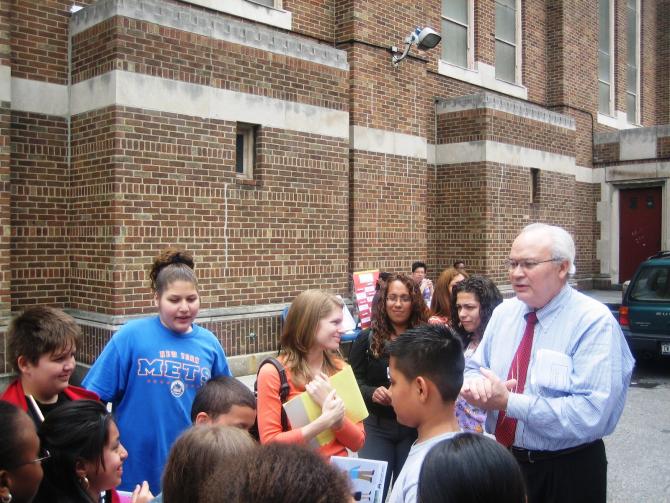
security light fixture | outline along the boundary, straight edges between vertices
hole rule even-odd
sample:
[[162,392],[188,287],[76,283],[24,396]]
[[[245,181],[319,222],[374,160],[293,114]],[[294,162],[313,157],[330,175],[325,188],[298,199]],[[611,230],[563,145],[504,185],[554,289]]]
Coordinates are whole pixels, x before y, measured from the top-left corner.
[[416,44],[418,49],[423,50],[427,50],[433,48],[438,45],[441,40],[441,36],[430,27],[426,27],[422,28],[418,27],[405,39],[405,48],[402,54],[399,55],[399,49],[395,46],[391,47],[393,66],[397,66],[408,54],[412,44]]

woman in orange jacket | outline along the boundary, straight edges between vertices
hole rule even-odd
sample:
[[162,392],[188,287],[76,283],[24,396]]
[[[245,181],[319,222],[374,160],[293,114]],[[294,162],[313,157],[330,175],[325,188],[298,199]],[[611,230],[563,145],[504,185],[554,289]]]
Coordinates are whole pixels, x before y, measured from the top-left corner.
[[325,430],[332,429],[335,439],[317,449],[325,457],[347,455],[347,450],[357,451],[363,446],[365,439],[363,423],[354,423],[346,417],[344,403],[330,386],[327,378],[342,369],[345,363],[339,352],[339,344],[343,332],[343,301],[336,296],[320,290],[308,290],[297,296],[289,309],[281,338],[281,350],[278,359],[285,368],[289,386],[288,400],[306,391],[321,408],[321,415],[303,427],[284,431],[281,420],[282,406],[279,393],[281,382],[276,368],[272,365],[265,365],[260,369],[257,381],[258,401],[257,405],[258,427],[261,442],[307,443]]

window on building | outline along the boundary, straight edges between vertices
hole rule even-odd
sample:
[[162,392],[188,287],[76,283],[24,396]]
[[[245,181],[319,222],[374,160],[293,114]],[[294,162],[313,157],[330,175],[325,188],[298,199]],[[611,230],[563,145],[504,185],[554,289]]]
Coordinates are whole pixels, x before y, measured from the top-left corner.
[[281,0],[246,0],[252,2],[250,3],[255,3],[267,6],[267,7],[276,8],[281,8],[282,4]]
[[530,170],[529,187],[530,203],[532,204],[538,202],[539,188],[539,168],[531,168]]
[[256,137],[257,127],[250,124],[238,123],[236,134],[236,173],[245,178],[252,178],[256,159]]
[[222,12],[241,18],[288,30],[292,30],[292,15],[290,11],[283,10],[283,0],[180,0],[183,2],[192,4],[202,6],[215,11]]
[[629,123],[639,124],[639,87],[640,81],[639,48],[640,44],[639,21],[639,14],[640,0],[626,0],[626,22],[627,44],[627,59],[626,66],[627,74],[626,101],[627,119]]
[[520,15],[519,4],[519,0],[496,0],[495,5],[496,9],[495,24],[495,75],[497,79],[512,83],[518,83],[520,80],[520,24],[519,19]]
[[518,0],[496,0],[496,79],[503,80],[507,82],[515,83],[519,82],[520,68],[519,64],[521,40],[519,17]]
[[614,73],[614,61],[612,48],[614,43],[613,36],[613,20],[614,8],[613,4],[614,0],[599,0],[599,39],[598,62],[599,100],[598,108],[599,112],[609,115],[613,115],[614,89],[612,77]]
[[442,17],[441,34],[443,38],[442,46],[442,59],[447,62],[465,68],[471,68],[473,65],[473,31],[472,27],[473,7],[472,0],[442,0]]

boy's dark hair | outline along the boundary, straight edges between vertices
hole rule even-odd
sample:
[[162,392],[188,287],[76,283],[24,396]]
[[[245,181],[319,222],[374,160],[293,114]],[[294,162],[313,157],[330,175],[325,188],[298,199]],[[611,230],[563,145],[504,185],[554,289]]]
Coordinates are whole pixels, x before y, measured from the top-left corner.
[[465,265],[465,262],[462,260],[457,260],[453,263],[453,267],[457,269],[459,264],[461,264]]
[[22,314],[13,319],[9,326],[7,334],[8,354],[15,372],[20,372],[18,366],[18,358],[22,356],[35,366],[41,356],[45,354],[50,354],[56,351],[78,346],[81,338],[81,330],[73,318],[61,310],[46,306],[37,306],[25,310]]
[[222,376],[210,380],[197,391],[191,410],[191,421],[194,423],[199,412],[206,412],[212,419],[216,419],[220,415],[228,413],[233,405],[248,407],[256,410],[256,400],[253,394],[248,387],[234,377]]
[[412,272],[416,272],[414,271],[419,268],[423,268],[426,273],[428,271],[427,267],[425,263],[420,261],[419,261],[412,263]]
[[526,503],[526,492],[523,476],[518,463],[509,451],[496,441],[481,434],[464,433],[442,441],[431,448],[422,465],[418,485],[418,503],[473,503],[487,501],[494,501],[498,503]]
[[423,325],[408,330],[389,343],[388,349],[390,356],[395,358],[395,366],[409,381],[421,376],[433,382],[437,387],[444,402],[455,401],[459,394],[463,383],[464,361],[462,345],[460,339],[449,327],[442,325]]

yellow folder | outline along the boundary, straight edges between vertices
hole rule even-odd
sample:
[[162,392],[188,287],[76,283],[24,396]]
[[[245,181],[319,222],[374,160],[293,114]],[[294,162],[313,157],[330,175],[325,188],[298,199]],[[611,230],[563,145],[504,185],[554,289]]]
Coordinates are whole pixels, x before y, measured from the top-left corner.
[[[347,365],[340,371],[329,378],[330,385],[335,389],[338,396],[343,400],[345,408],[345,416],[354,423],[362,421],[369,415],[351,367]],[[292,428],[299,428],[313,421],[321,415],[321,408],[311,398],[307,392],[304,392],[285,403],[284,407]],[[329,429],[316,436],[317,446],[325,445],[333,441],[336,435]]]

